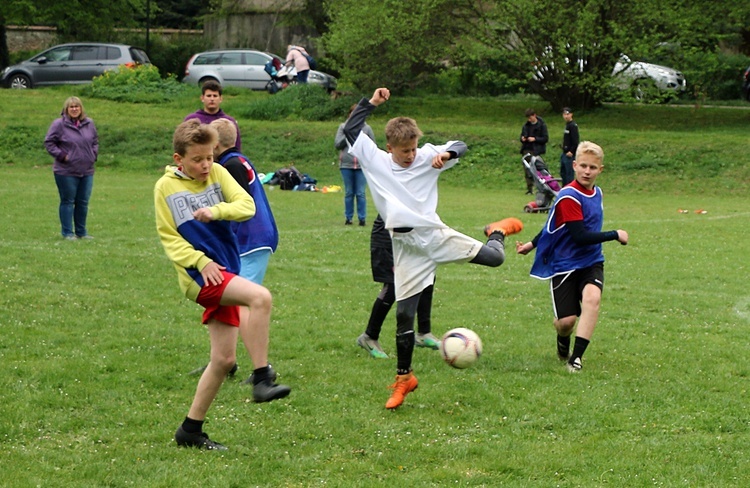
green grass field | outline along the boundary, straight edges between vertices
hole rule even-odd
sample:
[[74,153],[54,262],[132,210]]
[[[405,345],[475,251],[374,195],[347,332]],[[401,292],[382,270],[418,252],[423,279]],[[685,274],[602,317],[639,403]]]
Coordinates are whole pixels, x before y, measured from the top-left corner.
[[[102,156],[142,162],[129,166],[105,164],[97,171],[88,222],[94,241],[63,241],[59,236],[56,187],[42,149],[37,160],[0,158],[2,235],[0,239],[0,363],[2,367],[0,417],[4,487],[143,487],[474,486],[545,487],[746,486],[749,436],[747,338],[750,316],[747,178],[745,111],[733,110],[711,117],[726,124],[680,135],[680,126],[659,129],[665,144],[693,155],[712,142],[721,154],[727,146],[736,159],[724,163],[704,192],[692,176],[699,168],[686,165],[689,175],[669,183],[658,169],[604,172],[598,181],[605,191],[605,229],[622,228],[630,232],[630,245],[605,244],[606,284],[598,328],[584,359],[584,373],[571,376],[556,358],[548,286],[527,276],[533,258],[512,253],[498,270],[458,264],[439,270],[432,318],[436,335],[456,326],[473,328],[483,339],[485,354],[472,370],[449,369],[434,351],[416,350],[413,364],[421,385],[395,413],[383,408],[395,372],[394,315],[387,320],[381,341],[392,359],[375,361],[355,345],[380,286],[370,280],[368,227],[344,227],[342,194],[267,192],[282,235],[265,282],[274,295],[270,359],[293,394],[270,404],[252,404],[250,388],[240,384],[252,366],[241,350],[239,377],[226,383],[208,415],[206,432],[232,449],[224,453],[177,449],[171,436],[187,412],[198,379],[186,374],[208,360],[208,335],[200,323],[200,307],[181,297],[174,272],[155,234],[152,188],[169,156],[148,149],[132,154]],[[480,239],[484,224],[514,214],[527,225],[518,239],[530,239],[541,227],[546,216],[526,214],[520,163],[514,154],[502,156],[516,172],[479,185],[460,171],[491,172],[490,168],[459,169],[441,185],[439,214],[451,227]],[[1,90],[0,132],[25,125],[29,134],[43,133],[61,105],[64,91],[41,90],[26,94]],[[614,107],[589,116],[600,124],[594,131],[617,148],[628,134],[634,147],[651,147],[653,159],[671,165],[661,144],[647,145],[651,134],[620,126],[623,114],[640,109]],[[113,118],[97,115],[108,141],[118,119],[124,135],[137,124],[135,113],[148,112],[150,132],[171,131],[178,107],[141,107],[113,105]],[[494,126],[443,114],[434,120],[442,135],[452,125],[487,152]],[[240,121],[245,141],[273,140],[285,125]],[[339,184],[330,149],[328,159],[301,159],[324,184]],[[310,124],[311,144],[323,155],[323,133],[332,140],[337,122]],[[270,170],[284,158],[259,159],[262,170]],[[613,159],[631,162],[633,153],[617,150]],[[1,154],[15,154],[7,139],[0,143]],[[303,123],[291,121],[288,130],[302,132]],[[20,141],[25,155],[40,150]],[[681,108],[655,107],[670,116]],[[649,174],[660,183],[650,188]]]

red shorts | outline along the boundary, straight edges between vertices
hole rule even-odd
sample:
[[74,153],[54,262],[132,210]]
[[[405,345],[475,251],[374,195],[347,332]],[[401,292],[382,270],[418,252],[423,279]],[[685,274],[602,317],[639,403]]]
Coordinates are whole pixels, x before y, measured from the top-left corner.
[[239,327],[240,322],[239,313],[239,306],[225,306],[220,304],[221,299],[225,289],[229,282],[238,275],[225,271],[222,271],[224,278],[223,282],[218,285],[213,285],[207,284],[203,286],[196,300],[197,303],[205,308],[202,324],[206,324],[209,320],[214,319],[235,327]]

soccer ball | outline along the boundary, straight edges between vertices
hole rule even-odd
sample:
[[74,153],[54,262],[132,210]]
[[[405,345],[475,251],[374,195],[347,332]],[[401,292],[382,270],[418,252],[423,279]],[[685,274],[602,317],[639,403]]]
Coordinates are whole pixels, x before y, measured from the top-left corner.
[[462,369],[472,366],[482,354],[482,342],[478,335],[470,329],[464,328],[456,328],[446,332],[441,341],[439,348],[441,354],[446,363],[455,368]]

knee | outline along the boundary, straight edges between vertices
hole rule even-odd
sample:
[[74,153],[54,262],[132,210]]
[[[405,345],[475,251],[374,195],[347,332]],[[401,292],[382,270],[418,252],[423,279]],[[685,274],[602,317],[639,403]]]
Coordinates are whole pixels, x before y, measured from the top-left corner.
[[554,326],[557,331],[558,335],[565,337],[571,334],[576,322],[577,317],[575,315],[561,318],[554,321]]
[[256,310],[266,310],[270,311],[272,307],[272,296],[269,290],[263,286],[259,286],[253,294],[250,300],[249,305],[251,309]]
[[228,351],[224,352],[218,352],[211,356],[211,361],[212,367],[216,369],[220,373],[224,376],[233,368],[236,363],[236,355],[234,351]]

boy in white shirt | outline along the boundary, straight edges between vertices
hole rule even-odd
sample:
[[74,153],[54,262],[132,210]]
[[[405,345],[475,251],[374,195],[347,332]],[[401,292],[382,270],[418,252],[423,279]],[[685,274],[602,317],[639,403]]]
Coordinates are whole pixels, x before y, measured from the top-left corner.
[[423,290],[433,284],[438,263],[467,262],[494,267],[500,266],[505,260],[504,237],[521,232],[523,225],[519,219],[509,218],[487,225],[484,230],[488,240],[486,245],[445,225],[436,212],[438,200],[437,183],[440,173],[456,164],[468,148],[462,141],[451,141],[439,146],[427,144],[418,149],[418,141],[422,133],[413,119],[402,117],[391,119],[386,126],[387,151],[382,150],[368,137],[360,134],[367,116],[377,107],[389,99],[390,93],[387,88],[377,88],[370,100],[362,99],[347,120],[344,130],[352,154],[359,159],[368,182],[374,203],[392,237],[394,260],[394,274],[397,305],[397,380],[391,387],[394,391],[385,406],[391,410],[401,405],[406,395],[417,388],[418,382],[412,371],[411,364],[415,341],[414,322],[419,299]]

